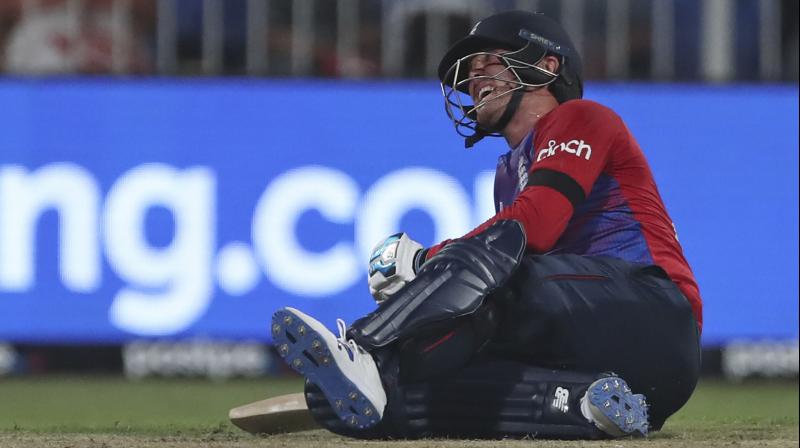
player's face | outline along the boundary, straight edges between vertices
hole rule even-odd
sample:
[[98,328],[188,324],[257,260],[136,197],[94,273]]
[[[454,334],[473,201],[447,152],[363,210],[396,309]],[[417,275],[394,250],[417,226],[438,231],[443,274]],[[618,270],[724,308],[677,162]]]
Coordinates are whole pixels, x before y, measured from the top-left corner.
[[503,50],[490,50],[485,53],[478,54],[470,60],[470,66],[469,76],[471,80],[469,84],[469,92],[476,106],[478,122],[485,125],[489,125],[496,122],[502,114],[511,96],[507,93],[515,87],[513,74],[500,59],[496,54],[501,54],[507,52]]

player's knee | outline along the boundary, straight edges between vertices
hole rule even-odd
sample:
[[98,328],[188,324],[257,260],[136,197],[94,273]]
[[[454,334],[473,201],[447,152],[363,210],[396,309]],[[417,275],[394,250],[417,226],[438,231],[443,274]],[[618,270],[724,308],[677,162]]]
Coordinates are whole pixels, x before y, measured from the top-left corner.
[[414,382],[433,379],[450,375],[467,365],[480,351],[494,334],[498,324],[498,314],[493,303],[487,303],[475,313],[440,325],[434,325],[427,329],[419,335],[411,338],[404,343],[400,349],[400,381],[405,382]]
[[475,237],[451,243],[426,263],[416,277],[375,311],[353,323],[347,335],[367,349],[376,349],[417,336],[426,329],[476,313],[485,302],[486,297],[503,287],[518,267],[525,249],[525,235],[520,224],[514,221],[500,221]]

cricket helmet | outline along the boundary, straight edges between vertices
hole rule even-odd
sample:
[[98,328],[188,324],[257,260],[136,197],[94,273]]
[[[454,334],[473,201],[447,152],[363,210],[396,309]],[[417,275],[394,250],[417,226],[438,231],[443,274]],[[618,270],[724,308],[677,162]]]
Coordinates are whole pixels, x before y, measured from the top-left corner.
[[[525,92],[546,86],[560,104],[571,99],[581,98],[583,94],[581,58],[571,40],[561,25],[542,14],[523,11],[506,11],[488,17],[478,22],[467,36],[455,43],[442,58],[438,70],[447,114],[454,122],[457,132],[466,138],[466,146],[469,147],[485,136],[498,136],[513,116]],[[469,77],[469,62],[472,57],[482,54],[496,56],[504,65],[514,80],[510,82],[516,86],[504,93],[473,105],[469,93],[469,82],[478,79],[497,78],[501,75]],[[477,124],[477,109],[490,101],[494,101],[508,94],[512,95],[504,112],[496,123]],[[548,54],[560,58],[560,68],[554,73],[536,65]],[[489,53],[496,49],[506,50],[504,53]]]

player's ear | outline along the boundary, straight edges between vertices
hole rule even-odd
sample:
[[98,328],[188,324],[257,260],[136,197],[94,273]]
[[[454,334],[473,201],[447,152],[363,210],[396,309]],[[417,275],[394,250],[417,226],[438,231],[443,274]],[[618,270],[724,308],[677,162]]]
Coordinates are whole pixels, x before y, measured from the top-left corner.
[[558,73],[561,64],[559,58],[551,54],[549,54],[542,58],[537,65],[538,66],[547,70],[552,73]]

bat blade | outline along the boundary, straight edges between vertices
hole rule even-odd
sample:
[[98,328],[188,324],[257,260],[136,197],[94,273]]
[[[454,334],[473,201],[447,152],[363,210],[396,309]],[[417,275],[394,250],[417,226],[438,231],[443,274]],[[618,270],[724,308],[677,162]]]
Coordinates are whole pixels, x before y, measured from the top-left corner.
[[234,425],[251,434],[283,434],[315,429],[319,428],[307,407],[303,393],[293,393],[279,396],[246,404],[229,410],[229,419]]

